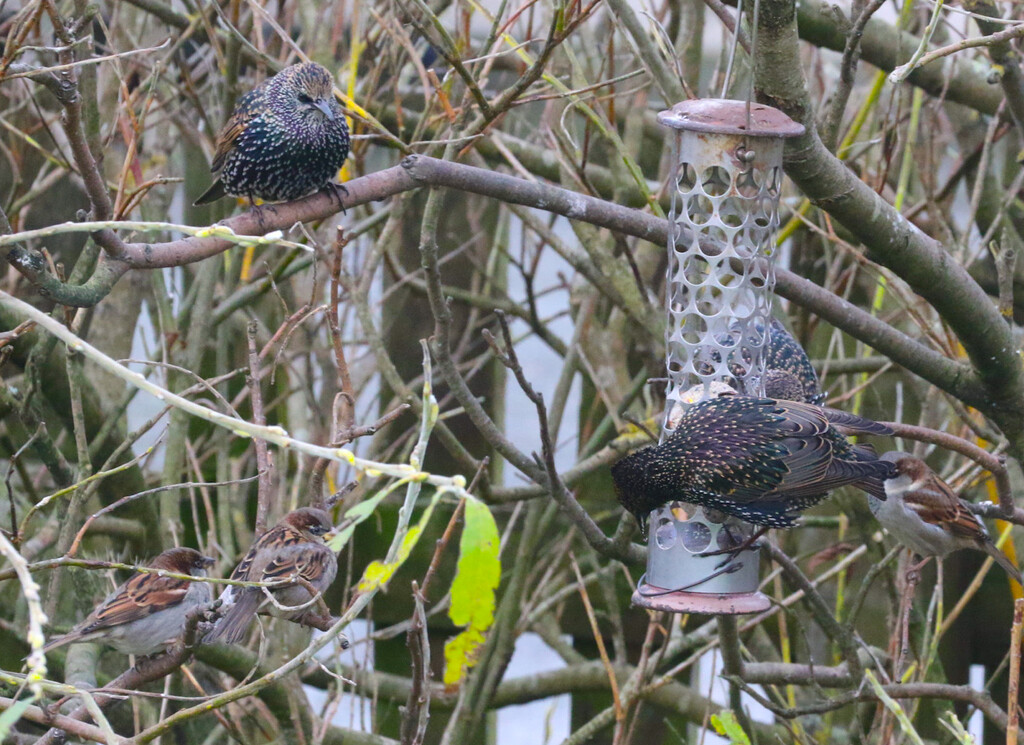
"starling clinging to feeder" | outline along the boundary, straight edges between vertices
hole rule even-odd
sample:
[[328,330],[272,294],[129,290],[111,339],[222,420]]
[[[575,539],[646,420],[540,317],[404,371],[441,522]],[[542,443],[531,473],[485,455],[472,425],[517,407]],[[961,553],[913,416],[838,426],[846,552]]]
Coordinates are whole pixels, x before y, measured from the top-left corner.
[[333,79],[325,68],[315,62],[289,66],[242,97],[219,136],[211,169],[220,174],[210,188],[196,200],[195,205],[208,203],[226,195],[239,196],[274,202],[290,201],[327,186],[347,159],[350,141],[348,127],[342,109],[333,94]]
[[712,508],[763,527],[791,528],[798,514],[825,498],[830,490],[850,483],[885,499],[879,482],[894,475],[893,464],[878,459],[870,448],[852,444],[832,424],[850,433],[875,434],[891,433],[885,426],[853,415],[798,402],[726,394],[691,405],[681,416],[673,434],[661,444],[635,452],[611,467],[618,499],[636,518],[643,531],[648,513],[667,502],[680,501]]
[[881,524],[896,540],[922,557],[944,557],[955,550],[970,548],[986,552],[1019,584],[1024,585],[1021,572],[1005,554],[997,548],[980,520],[938,475],[922,459],[900,452],[887,452],[880,457],[894,465],[894,476],[884,482],[885,502],[870,496],[869,503],[872,512]]
[[[821,390],[819,379],[805,351],[779,320],[772,318],[765,347],[764,395],[770,398],[820,404],[824,401],[825,397]],[[749,354],[743,353],[744,364],[730,363],[730,372],[741,382],[750,363]],[[757,333],[764,331],[761,323],[755,323]],[[713,359],[718,359],[713,352]],[[747,394],[755,394],[748,390]]]
[[773,318],[770,324],[768,345],[766,351],[765,395],[772,398],[799,401],[814,404],[821,404],[825,398],[817,375],[804,349],[778,319]]

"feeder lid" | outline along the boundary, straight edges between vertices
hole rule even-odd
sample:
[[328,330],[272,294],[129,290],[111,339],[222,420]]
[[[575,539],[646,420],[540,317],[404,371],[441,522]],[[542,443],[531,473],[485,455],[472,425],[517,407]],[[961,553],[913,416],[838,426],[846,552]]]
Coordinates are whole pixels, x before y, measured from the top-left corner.
[[747,101],[723,99],[692,99],[675,104],[671,109],[660,112],[657,116],[659,122],[663,125],[682,130],[727,135],[746,135],[760,137],[790,138],[802,135],[805,131],[805,127],[774,107],[752,102],[750,106],[750,128],[747,128]]

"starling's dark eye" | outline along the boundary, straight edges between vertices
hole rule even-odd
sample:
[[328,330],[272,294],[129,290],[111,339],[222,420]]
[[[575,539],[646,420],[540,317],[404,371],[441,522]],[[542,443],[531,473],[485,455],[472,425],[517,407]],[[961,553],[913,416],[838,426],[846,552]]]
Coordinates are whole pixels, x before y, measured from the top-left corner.
[[303,104],[312,104],[312,98],[304,93],[299,93],[298,98],[299,102]]

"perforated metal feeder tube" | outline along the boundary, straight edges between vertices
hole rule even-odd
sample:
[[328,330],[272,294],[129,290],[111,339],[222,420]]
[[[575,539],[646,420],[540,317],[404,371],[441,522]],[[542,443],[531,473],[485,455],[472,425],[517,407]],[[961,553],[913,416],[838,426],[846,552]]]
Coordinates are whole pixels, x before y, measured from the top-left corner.
[[[766,348],[774,287],[775,235],[777,230],[784,139],[802,134],[805,128],[775,108],[744,101],[704,99],[685,101],[658,115],[659,122],[675,131],[675,160],[668,246],[666,360],[669,382],[661,440],[671,436],[684,408],[709,396],[713,384],[725,383],[748,395],[763,395]],[[632,599],[634,604],[658,610],[712,614],[742,614],[763,611],[770,606],[768,597],[758,591],[759,550],[751,547],[731,556],[700,554],[741,544],[752,526],[716,512],[702,510],[693,505],[664,506],[650,515],[647,571]]]

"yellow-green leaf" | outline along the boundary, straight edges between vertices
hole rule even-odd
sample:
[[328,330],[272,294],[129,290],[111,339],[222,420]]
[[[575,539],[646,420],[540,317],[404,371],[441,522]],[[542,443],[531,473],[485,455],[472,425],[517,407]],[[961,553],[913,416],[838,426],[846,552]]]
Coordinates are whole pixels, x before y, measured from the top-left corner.
[[408,557],[419,538],[422,531],[419,526],[413,526],[403,538],[396,559],[392,562],[373,561],[368,565],[358,586],[359,591],[366,591],[375,587],[385,585]]
[[474,627],[468,627],[458,635],[447,641],[444,648],[445,666],[443,680],[446,687],[451,688],[457,687],[466,670],[475,664],[481,647],[484,641],[484,635],[480,630]]
[[327,544],[337,554],[347,543],[357,526],[371,515],[382,501],[398,487],[408,483],[408,479],[401,479],[396,481],[370,498],[366,499],[350,508],[345,514],[342,520],[342,526]]
[[750,745],[750,740],[747,734],[744,732],[735,715],[731,710],[726,709],[717,714],[711,715],[711,722],[718,734],[728,737],[731,745]]
[[499,538],[496,522],[485,504],[469,498],[465,505],[464,525],[461,537],[457,573],[451,589],[450,619],[457,625],[467,627],[445,645],[445,669],[443,679],[446,686],[457,687],[467,671],[475,662],[486,633],[493,621],[495,602],[495,590],[500,582]]
[[371,590],[386,585],[408,557],[420,538],[438,500],[439,494],[435,494],[432,500],[421,516],[417,524],[411,527],[403,538],[394,560],[390,562],[373,561],[366,568],[357,588],[360,592]]

